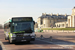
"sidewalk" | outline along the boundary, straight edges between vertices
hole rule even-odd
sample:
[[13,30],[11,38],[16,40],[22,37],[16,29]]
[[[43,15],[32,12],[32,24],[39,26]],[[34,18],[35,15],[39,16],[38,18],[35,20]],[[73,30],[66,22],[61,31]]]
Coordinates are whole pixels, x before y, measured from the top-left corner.
[[6,48],[5,48],[3,43],[0,41],[0,50],[6,50]]

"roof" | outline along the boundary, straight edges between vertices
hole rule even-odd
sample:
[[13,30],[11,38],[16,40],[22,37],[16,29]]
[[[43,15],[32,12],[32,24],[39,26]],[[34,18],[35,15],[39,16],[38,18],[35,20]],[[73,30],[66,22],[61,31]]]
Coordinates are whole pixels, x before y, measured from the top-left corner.
[[52,16],[47,14],[45,15],[43,15],[38,18],[44,18],[48,17],[55,18],[55,19],[58,18],[67,18],[69,15],[64,16],[66,15],[61,15],[59,14],[58,16],[54,14]]

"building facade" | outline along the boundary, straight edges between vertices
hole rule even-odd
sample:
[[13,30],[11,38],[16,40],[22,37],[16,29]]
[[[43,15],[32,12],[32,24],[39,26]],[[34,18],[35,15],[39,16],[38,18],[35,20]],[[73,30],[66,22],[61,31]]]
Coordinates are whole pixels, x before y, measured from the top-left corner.
[[72,14],[70,15],[64,14],[66,15],[58,14],[51,14],[53,13],[50,14],[42,13],[42,17],[41,15],[37,20],[37,27],[40,28],[45,28],[49,27],[47,28],[52,27],[58,28],[57,27],[61,28],[70,27],[75,27],[75,6],[72,10]]
[[56,27],[58,25],[62,25],[59,27],[63,28],[62,27],[66,28],[64,27],[75,27],[75,6],[72,10],[72,14],[67,17],[67,21],[63,22],[65,21],[61,22],[59,22],[55,23]]

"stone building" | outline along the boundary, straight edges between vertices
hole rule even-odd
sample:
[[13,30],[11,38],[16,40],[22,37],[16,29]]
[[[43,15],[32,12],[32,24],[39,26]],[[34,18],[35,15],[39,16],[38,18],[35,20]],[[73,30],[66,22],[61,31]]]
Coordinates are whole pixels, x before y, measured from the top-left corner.
[[64,28],[67,27],[75,27],[75,6],[72,10],[72,14],[71,15],[67,17],[67,21],[63,22],[65,21],[62,22],[58,22],[54,24],[57,25],[55,26],[60,25],[61,29],[63,26]]
[[34,27],[34,28],[38,28],[38,25],[36,21]]
[[51,14],[53,13],[50,14],[42,13],[42,17],[41,15],[37,20],[38,29],[39,28],[45,28],[49,27],[47,28],[52,27],[58,27],[62,28],[69,27],[75,27],[75,6],[72,10],[72,14],[70,15],[64,14],[66,15],[58,14]]

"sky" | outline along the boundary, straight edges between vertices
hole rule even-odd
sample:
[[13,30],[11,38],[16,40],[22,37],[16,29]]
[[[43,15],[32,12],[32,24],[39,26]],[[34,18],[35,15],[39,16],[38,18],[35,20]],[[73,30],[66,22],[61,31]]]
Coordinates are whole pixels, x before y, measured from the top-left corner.
[[37,18],[41,16],[43,12],[44,13],[51,14],[51,13],[55,14],[59,13],[60,14],[66,14],[71,15],[73,7],[75,6],[75,0],[0,0],[0,24],[4,24],[5,21],[8,21],[6,20],[12,17],[12,16],[16,17],[14,16],[22,16],[29,17],[33,17],[34,21],[37,21]]

